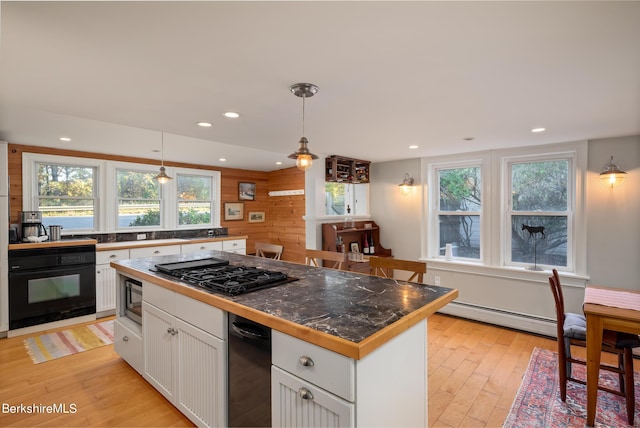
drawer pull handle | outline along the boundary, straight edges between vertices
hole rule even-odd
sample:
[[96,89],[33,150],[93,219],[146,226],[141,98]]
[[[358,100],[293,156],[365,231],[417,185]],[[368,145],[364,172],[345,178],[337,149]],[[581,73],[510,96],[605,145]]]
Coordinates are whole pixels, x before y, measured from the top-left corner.
[[112,254],[108,257],[111,258],[115,258],[118,256],[116,254]]
[[313,360],[309,357],[305,356],[301,356],[299,359],[300,364],[305,367],[310,367],[314,366],[314,364]]
[[129,340],[128,336],[123,336],[122,340],[125,342],[128,342]]
[[158,254],[161,252],[159,250],[155,250],[154,253],[154,254]]
[[305,400],[313,400],[313,396],[311,392],[307,389],[303,387],[298,390],[300,398],[304,399]]
[[201,246],[201,247],[199,248],[203,250],[207,248],[205,246]]
[[175,336],[178,332],[177,330],[172,327],[170,327],[167,329],[167,333],[172,334],[170,335]]

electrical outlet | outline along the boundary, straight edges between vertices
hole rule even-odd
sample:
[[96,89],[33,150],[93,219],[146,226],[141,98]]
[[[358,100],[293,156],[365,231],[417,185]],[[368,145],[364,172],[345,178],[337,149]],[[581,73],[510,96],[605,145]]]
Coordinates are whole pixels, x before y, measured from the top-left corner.
[[208,230],[207,233],[208,237],[213,237],[214,235],[214,230],[212,229]]
[[436,286],[440,286],[441,284],[440,277],[435,275],[434,280]]
[[146,234],[144,233],[140,233],[142,234],[137,234],[137,240],[145,240],[146,238]]

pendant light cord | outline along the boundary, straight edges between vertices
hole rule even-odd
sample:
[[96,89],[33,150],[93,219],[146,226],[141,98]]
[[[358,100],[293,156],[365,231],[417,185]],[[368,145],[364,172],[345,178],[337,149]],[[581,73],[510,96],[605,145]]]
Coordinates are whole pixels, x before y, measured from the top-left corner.
[[305,134],[305,99],[306,97],[303,93],[302,98],[303,107],[302,110],[302,135],[304,138]]
[[162,131],[161,136],[161,164],[162,168],[164,166],[163,162],[164,154],[164,134]]

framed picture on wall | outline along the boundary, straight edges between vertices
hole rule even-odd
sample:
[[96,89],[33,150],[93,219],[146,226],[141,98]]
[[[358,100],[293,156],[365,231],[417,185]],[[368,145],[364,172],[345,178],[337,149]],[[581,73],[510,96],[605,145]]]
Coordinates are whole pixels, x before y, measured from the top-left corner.
[[265,220],[265,213],[263,212],[249,212],[248,217],[248,222],[251,223],[264,222]]
[[243,182],[239,182],[238,186],[239,188],[239,200],[255,201],[255,183]]
[[224,221],[240,220],[244,220],[244,204],[241,202],[225,202],[224,207]]

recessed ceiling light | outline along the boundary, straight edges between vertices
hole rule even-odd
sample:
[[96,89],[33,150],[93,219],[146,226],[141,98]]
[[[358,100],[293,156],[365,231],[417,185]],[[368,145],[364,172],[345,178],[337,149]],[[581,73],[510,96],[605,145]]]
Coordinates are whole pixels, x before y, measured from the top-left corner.
[[535,128],[531,129],[531,132],[534,133],[538,133],[546,131],[546,128],[542,127],[537,127],[539,128]]
[[236,112],[229,111],[224,113],[224,116],[228,118],[238,118],[239,116],[240,115]]
[[224,162],[226,162],[226,158],[220,158],[219,161]]
[[420,147],[417,145],[411,145],[410,144],[409,149],[416,149]]
[[280,165],[283,163],[281,161],[277,161],[276,164],[276,165]]
[[212,125],[212,124],[208,122],[200,121],[201,122],[197,122],[197,125],[201,127],[211,127]]
[[71,141],[71,138],[67,137],[60,137],[59,139],[60,141],[69,142]]

